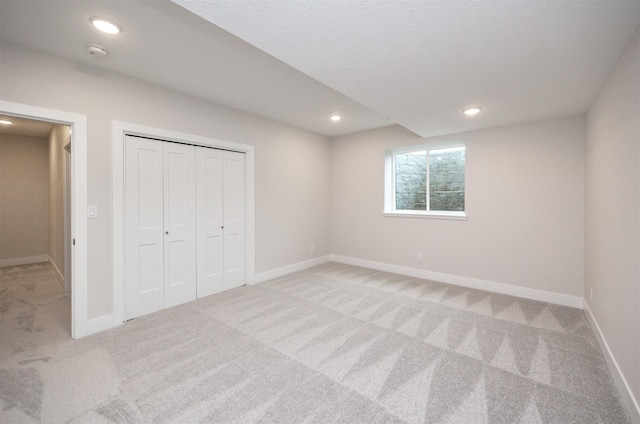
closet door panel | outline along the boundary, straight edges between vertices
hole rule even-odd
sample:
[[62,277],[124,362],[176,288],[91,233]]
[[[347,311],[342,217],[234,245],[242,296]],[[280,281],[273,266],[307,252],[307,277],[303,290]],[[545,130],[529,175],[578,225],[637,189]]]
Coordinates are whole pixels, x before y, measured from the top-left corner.
[[164,281],[165,289],[164,306],[169,307],[196,299],[196,224],[195,177],[195,147],[181,144],[164,142],[163,146],[164,172]]
[[240,286],[246,283],[245,246],[245,190],[245,155],[237,152],[224,152],[224,182],[223,186],[224,198],[224,289]]
[[246,283],[246,255],[245,154],[128,136],[125,145],[125,241],[126,315],[129,319],[186,302]]
[[163,194],[162,143],[157,141],[127,136],[125,140],[125,255],[126,319],[130,319],[162,309],[164,296],[163,273]]
[[223,269],[224,261],[223,238],[224,225],[223,216],[223,151],[202,147],[198,147],[196,151],[196,173],[197,229],[197,298],[203,297],[223,290]]

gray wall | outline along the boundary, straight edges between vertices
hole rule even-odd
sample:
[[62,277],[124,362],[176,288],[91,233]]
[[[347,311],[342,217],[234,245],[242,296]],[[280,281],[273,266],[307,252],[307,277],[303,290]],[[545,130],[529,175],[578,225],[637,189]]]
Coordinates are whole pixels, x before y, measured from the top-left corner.
[[46,256],[48,252],[48,189],[49,185],[48,164],[48,150],[47,139],[5,134],[0,134],[0,260],[27,258],[38,256]]
[[[87,115],[88,135],[88,204],[98,206],[99,217],[88,221],[88,319],[103,317],[113,313],[113,287],[111,132],[113,120],[248,144],[255,145],[256,231],[256,272],[260,273],[330,254],[330,141],[327,137],[299,129],[267,119],[185,95],[142,81],[72,62],[65,59],[3,42],[0,66],[0,83],[3,100]],[[310,245],[315,245],[315,253],[310,252]]]
[[640,31],[633,38],[587,114],[586,150],[585,279],[584,297],[637,403],[640,404],[640,187]]
[[[337,255],[481,280],[579,297],[583,294],[584,198],[584,118],[578,117],[459,134],[425,140],[398,126],[358,133],[333,139],[332,148],[332,251]],[[463,221],[383,216],[385,153],[387,149],[412,146],[431,141],[460,141],[466,142],[466,208],[468,219]],[[422,253],[425,261],[417,262],[417,253]]]

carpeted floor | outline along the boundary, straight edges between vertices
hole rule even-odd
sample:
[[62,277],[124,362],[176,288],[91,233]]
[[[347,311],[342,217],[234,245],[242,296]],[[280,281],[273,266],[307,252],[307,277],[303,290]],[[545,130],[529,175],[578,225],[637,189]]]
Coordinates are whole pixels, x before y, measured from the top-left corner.
[[583,311],[334,263],[329,263],[254,286],[242,287],[133,320],[120,327],[78,340],[69,339],[69,295],[62,292],[45,264],[1,268],[0,422],[23,422],[124,423],[168,422],[253,423],[629,423]]

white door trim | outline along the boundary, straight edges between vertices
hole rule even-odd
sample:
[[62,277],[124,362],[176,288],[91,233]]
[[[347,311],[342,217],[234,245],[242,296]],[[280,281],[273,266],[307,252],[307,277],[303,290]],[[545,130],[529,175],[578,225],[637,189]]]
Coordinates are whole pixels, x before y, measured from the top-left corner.
[[71,138],[71,190],[72,194],[71,217],[71,234],[76,243],[72,250],[72,295],[71,308],[72,312],[71,323],[71,336],[76,339],[87,335],[88,329],[87,295],[88,291],[87,284],[87,160],[87,116],[83,115],[0,100],[0,114],[46,121],[70,126],[72,131]]
[[70,292],[72,289],[72,271],[71,264],[72,250],[71,229],[71,208],[72,210],[71,200],[73,197],[71,193],[71,151],[70,147],[71,135],[69,137],[69,150],[63,153],[64,163],[64,193],[64,261],[65,265],[64,282],[64,290]]
[[113,121],[112,128],[112,170],[113,186],[112,190],[113,220],[113,257],[114,287],[113,312],[114,326],[122,324],[125,319],[125,274],[124,262],[125,256],[124,233],[124,143],[125,135],[135,135],[163,140],[210,147],[246,153],[246,248],[247,284],[253,284],[255,273],[255,193],[254,146],[190,134],[118,121]]

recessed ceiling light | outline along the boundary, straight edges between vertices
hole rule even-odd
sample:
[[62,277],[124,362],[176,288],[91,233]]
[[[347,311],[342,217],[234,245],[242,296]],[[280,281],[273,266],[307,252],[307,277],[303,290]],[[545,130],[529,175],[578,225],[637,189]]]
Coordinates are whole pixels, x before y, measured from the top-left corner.
[[110,34],[117,34],[121,32],[122,28],[117,24],[113,22],[106,19],[97,17],[90,18],[90,20],[94,27],[105,33]]
[[478,114],[481,110],[481,108],[475,107],[471,107],[463,110],[463,112],[465,115],[472,116]]
[[330,119],[335,122],[340,121],[342,119],[341,115],[335,114],[331,115],[330,114]]
[[13,124],[13,122],[9,120],[5,119],[0,119],[0,124],[5,125],[9,125]]

